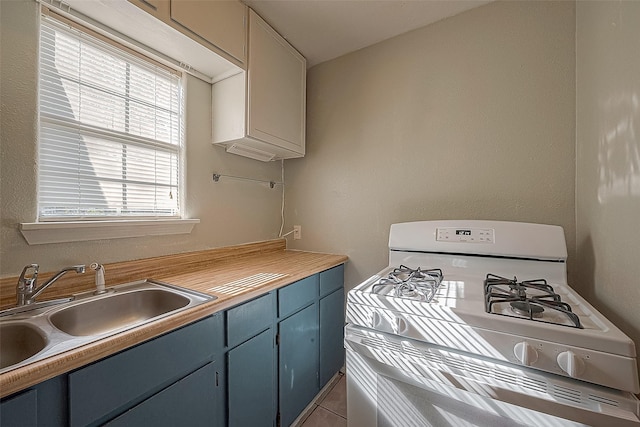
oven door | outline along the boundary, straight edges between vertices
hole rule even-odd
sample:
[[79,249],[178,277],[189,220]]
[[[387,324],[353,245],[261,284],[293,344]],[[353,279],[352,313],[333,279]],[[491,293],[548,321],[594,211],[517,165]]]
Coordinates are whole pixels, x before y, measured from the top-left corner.
[[576,381],[560,379],[545,381],[549,374],[529,373],[521,369],[501,365],[492,361],[455,353],[420,342],[347,324],[345,331],[347,374],[348,427],[486,426],[490,427],[535,426],[640,426],[638,401],[632,395]]

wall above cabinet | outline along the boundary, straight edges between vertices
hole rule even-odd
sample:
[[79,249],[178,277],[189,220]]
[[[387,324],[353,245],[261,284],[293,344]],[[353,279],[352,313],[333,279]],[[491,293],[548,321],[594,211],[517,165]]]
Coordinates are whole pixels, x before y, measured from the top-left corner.
[[214,83],[212,90],[212,143],[224,145],[228,152],[264,161],[301,157],[305,154],[306,76],[306,59],[254,12],[250,9],[249,16],[248,71]]

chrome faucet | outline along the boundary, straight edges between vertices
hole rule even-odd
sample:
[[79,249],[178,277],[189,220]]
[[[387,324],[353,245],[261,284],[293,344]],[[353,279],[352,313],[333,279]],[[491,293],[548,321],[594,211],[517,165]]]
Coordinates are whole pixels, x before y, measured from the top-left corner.
[[[19,306],[32,304],[35,300],[36,297],[65,274],[70,271],[74,271],[77,273],[85,273],[85,265],[78,265],[66,268],[65,268],[57,273],[50,279],[39,287],[37,287],[37,280],[39,265],[37,264],[31,264],[26,266],[25,266],[19,278],[17,286],[17,305]],[[29,270],[32,270],[31,275],[27,276],[29,274]]]

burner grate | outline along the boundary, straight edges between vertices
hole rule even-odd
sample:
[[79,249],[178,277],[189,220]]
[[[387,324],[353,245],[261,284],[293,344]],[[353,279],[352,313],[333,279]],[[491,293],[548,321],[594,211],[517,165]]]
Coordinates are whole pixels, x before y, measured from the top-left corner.
[[377,283],[372,286],[371,292],[376,294],[376,289],[382,287],[391,286],[396,297],[404,298],[419,299],[429,303],[434,297],[443,279],[443,274],[441,269],[428,269],[424,270],[419,267],[415,270],[403,265],[399,267],[395,268],[389,273],[387,277],[381,278]]
[[[552,286],[548,285],[545,279],[528,280],[519,282],[516,277],[510,279],[492,274],[487,274],[485,282],[485,309],[487,313],[495,314],[570,327],[583,328],[578,316],[573,312],[570,305],[562,301],[560,296],[554,290]],[[566,324],[542,319],[545,310],[551,310],[557,313],[561,313],[571,324]],[[495,311],[495,305],[508,303],[512,313]]]

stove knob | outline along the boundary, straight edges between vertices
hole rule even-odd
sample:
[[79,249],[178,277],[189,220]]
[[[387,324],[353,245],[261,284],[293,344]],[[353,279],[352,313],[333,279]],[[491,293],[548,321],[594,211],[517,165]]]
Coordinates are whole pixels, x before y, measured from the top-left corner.
[[572,351],[566,351],[561,353],[557,357],[557,362],[561,369],[565,372],[571,377],[577,377],[584,371],[585,365],[582,359]]
[[409,328],[406,320],[402,318],[397,318],[396,320],[397,328],[396,333],[401,334],[403,334],[407,332]]
[[517,360],[526,366],[531,366],[536,362],[538,358],[538,354],[534,347],[527,342],[523,341],[518,343],[514,347],[514,354]]
[[371,327],[375,329],[380,327],[382,322],[382,318],[380,314],[379,313],[374,311],[372,314],[371,325]]

